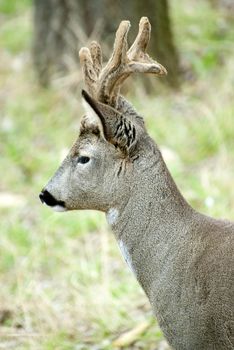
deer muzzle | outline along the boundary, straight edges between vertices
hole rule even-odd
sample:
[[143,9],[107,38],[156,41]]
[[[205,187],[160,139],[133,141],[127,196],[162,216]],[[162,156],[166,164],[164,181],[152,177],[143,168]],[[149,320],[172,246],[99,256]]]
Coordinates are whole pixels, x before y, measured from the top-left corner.
[[39,197],[42,203],[47,205],[51,207],[53,210],[57,211],[62,212],[67,210],[65,206],[65,202],[57,200],[50,192],[46,190],[42,190],[42,191],[39,195]]

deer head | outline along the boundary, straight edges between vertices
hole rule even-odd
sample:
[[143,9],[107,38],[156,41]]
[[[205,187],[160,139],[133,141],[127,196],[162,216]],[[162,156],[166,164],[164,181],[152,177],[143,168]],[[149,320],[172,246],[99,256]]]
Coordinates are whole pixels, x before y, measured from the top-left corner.
[[157,62],[151,59],[145,52],[150,36],[150,24],[147,18],[143,17],[139,25],[139,32],[131,48],[127,51],[127,35],[130,25],[128,21],[122,21],[116,33],[113,53],[106,66],[102,69],[102,55],[100,45],[95,42],[91,43],[90,49],[84,47],[80,51],[80,59],[88,92],[82,90],[82,96],[85,114],[81,122],[79,137],[73,145],[69,153],[55,174],[40,194],[41,201],[59,211],[78,209],[94,209],[107,212],[111,208],[121,206],[127,201],[133,184],[134,175],[153,149],[152,142],[145,129],[143,120],[123,97],[119,95],[120,86],[126,78],[134,72],[149,73],[160,75],[166,74],[166,69]]

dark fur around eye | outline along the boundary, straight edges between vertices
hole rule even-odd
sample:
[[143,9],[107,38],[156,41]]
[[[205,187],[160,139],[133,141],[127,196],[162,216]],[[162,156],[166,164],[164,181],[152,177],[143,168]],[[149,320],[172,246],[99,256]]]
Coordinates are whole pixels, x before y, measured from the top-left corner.
[[85,156],[80,156],[79,155],[78,160],[77,162],[83,164],[88,163],[90,159],[89,157]]

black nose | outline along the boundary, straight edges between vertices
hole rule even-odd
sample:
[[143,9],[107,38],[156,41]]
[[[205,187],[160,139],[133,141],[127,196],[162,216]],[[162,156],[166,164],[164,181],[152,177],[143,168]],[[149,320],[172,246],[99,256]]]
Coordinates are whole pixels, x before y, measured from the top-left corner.
[[63,201],[59,201],[54,198],[53,195],[50,194],[47,190],[43,190],[40,194],[39,197],[42,203],[46,203],[48,206],[52,206],[52,207],[57,205],[64,206],[65,208],[65,203]]

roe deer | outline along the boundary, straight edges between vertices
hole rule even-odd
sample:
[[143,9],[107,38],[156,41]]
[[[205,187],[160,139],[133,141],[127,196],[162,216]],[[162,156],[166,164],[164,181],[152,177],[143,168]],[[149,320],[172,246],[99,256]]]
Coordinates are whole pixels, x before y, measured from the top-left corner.
[[185,200],[176,186],[165,164],[158,147],[150,137],[145,128],[143,119],[119,93],[120,84],[133,72],[153,73],[157,75],[167,74],[165,68],[148,56],[145,52],[150,36],[150,24],[147,18],[143,17],[140,22],[138,35],[130,49],[127,51],[127,35],[130,25],[128,21],[122,21],[117,32],[112,56],[106,66],[102,69],[102,56],[100,46],[94,41],[89,48],[80,49],[80,58],[88,92],[81,92],[86,113],[81,122],[80,134],[61,166],[40,194],[41,201],[59,211],[82,209],[96,209],[104,212],[126,260],[149,299],[156,317],[162,330],[170,345],[176,350],[221,350],[234,349],[234,223],[210,218],[195,211]]

